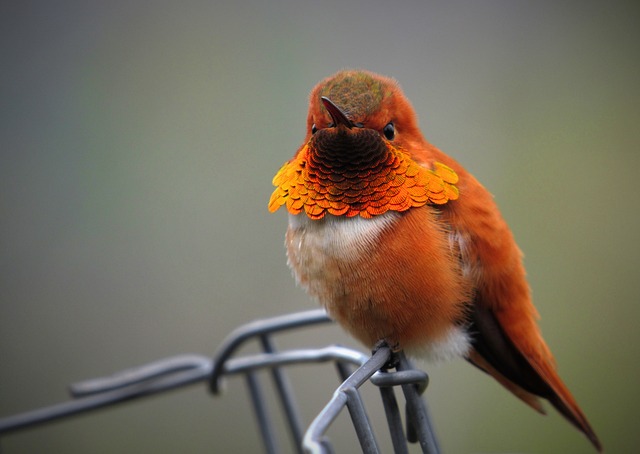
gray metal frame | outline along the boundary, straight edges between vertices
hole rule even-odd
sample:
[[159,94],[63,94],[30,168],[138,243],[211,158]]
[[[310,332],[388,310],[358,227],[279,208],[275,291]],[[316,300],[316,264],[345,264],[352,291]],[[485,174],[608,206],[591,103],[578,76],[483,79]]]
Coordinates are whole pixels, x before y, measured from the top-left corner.
[[[269,369],[287,425],[292,444],[297,453],[332,453],[333,449],[327,433],[332,423],[346,407],[349,413],[362,450],[366,453],[379,453],[380,449],[358,388],[368,381],[379,387],[394,452],[401,454],[408,453],[407,441],[418,442],[424,453],[435,454],[439,451],[425,403],[421,396],[428,384],[428,377],[426,373],[413,367],[402,353],[393,353],[387,345],[380,345],[370,357],[355,350],[339,346],[329,346],[320,348],[277,351],[272,336],[278,333],[311,325],[330,322],[323,309],[290,314],[249,323],[234,330],[223,342],[212,359],[201,355],[180,355],[116,373],[110,376],[83,381],[69,386],[72,400],[0,419],[0,435],[7,434],[51,421],[201,382],[208,381],[212,394],[219,394],[223,377],[244,375],[266,453],[280,453],[279,442],[258,374],[261,369]],[[329,362],[334,362],[342,382],[324,408],[309,425],[303,423],[285,368],[295,364]],[[247,341],[259,341],[263,353],[234,357],[237,350]],[[394,388],[400,386],[406,405],[406,437]]]

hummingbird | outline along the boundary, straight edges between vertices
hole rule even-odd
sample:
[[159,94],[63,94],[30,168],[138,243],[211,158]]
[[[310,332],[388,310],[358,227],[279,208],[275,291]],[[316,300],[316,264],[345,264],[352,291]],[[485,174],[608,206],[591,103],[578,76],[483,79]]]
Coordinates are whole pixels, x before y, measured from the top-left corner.
[[423,138],[414,109],[394,79],[363,70],[343,70],[319,82],[310,93],[305,140],[292,158],[282,166],[273,179],[274,189],[268,207],[272,213],[284,205],[289,215],[285,242],[288,263],[298,284],[327,310],[328,315],[368,348],[385,341],[395,351],[402,350],[410,356],[439,361],[461,357],[488,374],[536,411],[545,414],[540,398],[547,400],[601,452],[602,444],[557,371],[555,361],[537,326],[538,313],[532,302],[521,253],[491,194],[460,164]]

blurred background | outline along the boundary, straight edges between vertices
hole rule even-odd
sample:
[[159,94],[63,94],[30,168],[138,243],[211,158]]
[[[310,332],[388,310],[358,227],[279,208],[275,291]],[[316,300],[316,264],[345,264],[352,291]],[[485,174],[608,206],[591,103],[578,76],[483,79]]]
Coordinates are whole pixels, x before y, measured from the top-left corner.
[[[66,384],[181,353],[211,354],[231,329],[250,320],[317,307],[295,284],[286,265],[283,241],[287,214],[267,212],[272,176],[300,145],[304,135],[308,91],[317,81],[345,67],[365,68],[397,78],[417,110],[425,137],[465,165],[494,194],[526,257],[525,262],[544,333],[564,377],[610,453],[630,452],[640,444],[638,421],[640,370],[640,191],[636,175],[640,166],[640,8],[637,2],[536,2],[488,1],[435,2],[183,1],[113,1],[1,2],[0,11],[0,417],[67,399]],[[3,453],[259,452],[257,432],[242,380],[229,380],[225,396],[213,398],[198,386],[10,435],[1,440]],[[586,439],[551,410],[546,418],[538,415],[464,361],[434,367],[425,365],[432,379],[427,395],[444,453],[592,453]],[[320,410],[337,384],[329,365],[297,367],[294,382],[308,421]],[[281,347],[306,347],[336,343],[359,346],[335,326],[282,338]],[[352,432],[332,431],[341,452],[355,452]]]

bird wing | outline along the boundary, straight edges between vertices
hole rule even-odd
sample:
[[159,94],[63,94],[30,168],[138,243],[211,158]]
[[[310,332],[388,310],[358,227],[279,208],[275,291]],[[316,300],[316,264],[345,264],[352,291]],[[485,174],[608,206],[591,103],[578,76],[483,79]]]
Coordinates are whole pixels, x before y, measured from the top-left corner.
[[467,185],[461,185],[459,203],[451,206],[448,222],[454,226],[458,240],[462,267],[476,283],[475,295],[470,310],[469,319],[473,350],[467,359],[473,364],[488,373],[518,397],[538,411],[544,412],[537,397],[546,398],[558,411],[587,436],[594,446],[600,451],[602,446],[576,401],[557,373],[554,359],[542,336],[537,324],[538,313],[532,303],[520,252],[507,225],[501,216],[490,194],[470,175],[466,173]]

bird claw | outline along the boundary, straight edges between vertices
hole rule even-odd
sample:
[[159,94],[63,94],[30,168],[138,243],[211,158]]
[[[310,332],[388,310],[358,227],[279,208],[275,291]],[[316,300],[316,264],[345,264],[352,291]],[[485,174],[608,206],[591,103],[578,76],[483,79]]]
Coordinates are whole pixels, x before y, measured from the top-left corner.
[[395,369],[399,363],[399,359],[396,353],[400,351],[399,344],[395,343],[391,345],[384,339],[379,339],[374,345],[372,349],[372,356],[379,350],[382,348],[386,348],[389,349],[389,357],[387,361],[380,369],[383,370]]

